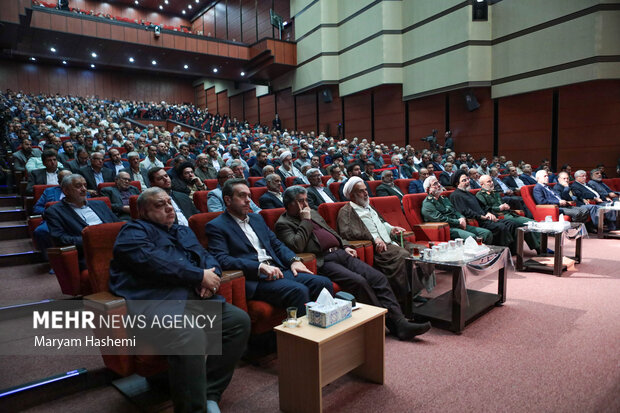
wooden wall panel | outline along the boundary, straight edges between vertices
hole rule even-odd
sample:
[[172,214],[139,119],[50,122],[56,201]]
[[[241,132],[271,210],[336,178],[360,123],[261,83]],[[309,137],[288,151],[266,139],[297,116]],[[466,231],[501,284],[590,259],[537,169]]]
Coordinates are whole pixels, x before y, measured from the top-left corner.
[[250,44],[257,42],[256,27],[256,13],[255,0],[242,0],[242,42]]
[[[436,129],[439,131],[438,135],[443,134],[445,126],[445,94],[440,94],[409,101],[409,122],[410,144],[417,149],[429,148],[428,144],[421,141],[420,139],[431,134],[432,129]],[[439,139],[440,144],[443,143],[443,139]]]
[[208,89],[206,89],[206,102],[207,108],[209,112],[214,114],[217,113],[217,98],[215,93],[215,89],[216,88],[212,87]]
[[395,144],[399,146],[403,146],[405,142],[405,105],[402,99],[402,85],[386,85],[378,88],[373,91],[374,101],[374,117],[375,141],[390,145]]
[[51,26],[51,14],[49,13],[41,12],[37,11],[33,11],[31,22],[31,26],[33,27],[50,30]]
[[221,1],[216,3],[214,7],[215,11],[215,37],[219,39],[227,39],[226,14],[226,5],[225,1]]
[[228,18],[228,40],[241,42],[241,0],[229,0],[227,4],[228,10],[227,14]]
[[[276,13],[283,17],[284,20],[290,22],[282,31],[282,40],[294,41],[292,26],[290,18],[290,0],[274,0],[274,5],[273,7]],[[275,38],[278,38],[278,34],[276,30],[276,34]]]
[[254,124],[258,122],[258,100],[256,96],[256,90],[251,90],[244,93],[244,102],[245,120],[248,120],[250,124]]
[[302,131],[307,134],[312,131],[317,131],[316,118],[316,94],[312,92],[306,94],[296,95],[297,118],[296,121],[298,131]]
[[[467,110],[465,103],[465,99],[462,91],[455,91],[450,93],[450,127],[453,133],[455,148],[456,151],[465,150],[473,155],[477,158],[483,156],[491,156],[493,152],[493,102],[490,96],[490,88],[474,88],[473,91],[480,105],[478,109],[471,112]],[[436,128],[440,130],[443,128]]]
[[243,94],[239,94],[230,98],[230,114],[229,114],[231,118],[237,118],[237,120],[242,121],[244,120],[243,111]]
[[230,109],[229,107],[228,98],[228,93],[226,90],[216,94],[217,100],[217,112],[221,114],[221,115],[228,114]]
[[207,36],[211,37],[215,37],[215,9],[216,8],[212,7],[204,14],[204,35]]
[[12,0],[4,2],[0,8],[0,21],[6,21],[15,23],[19,23],[19,13],[20,9],[19,4],[16,0]]
[[607,176],[616,176],[615,170],[620,156],[620,140],[618,133],[620,126],[620,80],[605,80],[572,85],[559,88],[558,150],[558,167],[566,162],[572,166],[572,170],[581,169],[588,171],[593,168],[599,163],[605,164]]
[[288,88],[277,92],[276,97],[277,111],[281,120],[283,129],[286,129],[290,131],[295,129],[295,116],[294,99],[291,88]]
[[327,136],[338,136],[338,124],[342,124],[342,107],[338,89],[336,86],[331,86],[330,89],[332,93],[332,102],[328,103],[323,101],[322,90],[325,88],[319,88],[319,102],[318,106],[319,110],[319,132],[321,131],[325,132]]
[[265,38],[273,38],[272,27],[270,21],[270,16],[269,11],[271,7],[271,2],[267,1],[258,1],[257,4],[258,31],[258,40]]
[[516,161],[522,159],[533,165],[538,165],[540,160],[551,156],[552,101],[552,90],[546,90],[531,93],[500,98],[498,105],[498,151],[500,155],[505,155],[509,159]]
[[372,135],[371,130],[371,97],[370,92],[366,91],[353,95],[344,97],[344,106],[345,136],[348,140],[357,137],[361,140],[365,138],[370,140]]
[[271,129],[273,119],[275,118],[275,95],[271,94],[263,96],[259,97],[260,112],[259,110],[260,120],[261,124],[268,125]]

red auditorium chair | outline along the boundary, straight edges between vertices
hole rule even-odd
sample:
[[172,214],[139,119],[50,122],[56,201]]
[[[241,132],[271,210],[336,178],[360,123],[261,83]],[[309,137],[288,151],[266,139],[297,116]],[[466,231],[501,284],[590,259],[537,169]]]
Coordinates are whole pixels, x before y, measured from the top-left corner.
[[330,175],[325,175],[321,177],[322,183],[323,185],[327,185],[327,183],[331,177]]
[[400,200],[395,196],[388,196],[384,197],[378,197],[370,198],[370,205],[389,223],[394,226],[398,226],[403,228],[407,231],[404,235],[403,233],[404,239],[412,243],[416,243],[416,239],[411,227],[403,213]]
[[402,203],[405,216],[418,241],[424,241],[445,242],[450,240],[450,234],[449,225],[444,222],[424,222],[421,213],[422,204],[427,195],[425,194],[407,194],[402,198]]
[[252,187],[250,188],[249,188],[251,193],[251,197],[253,201],[256,205],[260,206],[259,201],[260,197],[267,192],[267,187]]
[[264,179],[261,177],[248,177],[247,180],[249,184],[250,187],[253,187],[255,183],[261,179]]
[[[533,195],[533,189],[535,185],[528,185],[520,188],[520,193],[523,201],[532,214],[534,219],[535,220],[540,222],[545,220],[546,216],[551,216],[554,221],[557,221],[559,218],[559,207],[556,205],[537,205],[534,200]],[[570,220],[568,216],[564,216],[565,220]]]
[[[105,317],[113,315],[121,315],[128,314],[124,298],[115,296],[109,292],[108,282],[109,276],[109,265],[113,255],[113,248],[116,237],[124,223],[112,223],[88,227],[83,230],[84,251],[88,268],[88,279],[93,293],[84,298],[84,307],[96,313],[97,318],[100,314]],[[151,376],[167,369],[166,357],[153,355],[126,355],[102,354],[103,361],[107,368],[124,377],[135,374],[145,377]],[[225,271],[222,275],[221,283],[218,294],[223,296],[227,301],[247,311],[245,296],[245,279],[240,271]],[[111,336],[115,338],[129,338],[125,330],[115,328],[108,330],[94,329],[95,335],[100,338]]]
[[193,198],[193,202],[196,207],[199,211],[204,213],[209,211],[208,210],[207,204],[208,198],[208,194],[210,191],[206,190],[208,191],[198,191],[194,192]]
[[380,180],[376,180],[374,181],[367,181],[368,184],[371,191],[371,195],[370,193],[369,196],[376,196],[376,188],[383,182]]
[[285,212],[285,208],[276,208],[274,209],[262,209],[259,213],[263,218],[269,228],[273,231],[275,230],[275,225],[280,216]]
[[293,177],[295,176],[291,177],[287,177],[285,180],[285,185],[288,189],[288,187],[293,185],[294,181],[297,177]]
[[133,195],[129,197],[130,215],[133,220],[134,219],[138,219],[139,215],[137,205],[137,200],[139,196],[137,195]]
[[393,183],[400,189],[403,194],[408,194],[409,183],[415,179],[396,179]]
[[204,182],[208,190],[212,190],[217,188],[218,184],[218,180],[216,179],[205,179]]
[[342,201],[340,198],[339,187],[340,189],[341,182],[334,182],[329,185],[329,189],[332,194],[336,199],[338,201]]

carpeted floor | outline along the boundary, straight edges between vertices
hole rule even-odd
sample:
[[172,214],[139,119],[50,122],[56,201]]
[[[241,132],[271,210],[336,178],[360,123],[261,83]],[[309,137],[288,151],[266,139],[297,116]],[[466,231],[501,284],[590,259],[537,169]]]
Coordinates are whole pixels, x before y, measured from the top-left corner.
[[[620,412],[620,253],[620,240],[584,239],[584,260],[566,278],[537,273],[511,273],[507,283],[507,300],[504,306],[496,308],[473,323],[460,335],[434,328],[414,343],[397,341],[388,335],[386,341],[386,382],[383,386],[367,383],[349,375],[335,381],[323,390],[324,412],[411,412],[415,411],[434,412],[530,412]],[[246,365],[238,369],[221,403],[222,412],[278,412],[278,362],[275,360],[262,367]],[[137,410],[110,386],[103,386],[62,398],[28,410],[37,412],[64,411],[114,412]],[[2,358],[2,367],[15,371],[22,365],[30,378],[32,370],[54,371],[58,363],[48,360],[28,361]],[[495,291],[498,285],[492,277],[468,281],[468,287]],[[440,274],[436,294],[446,287],[449,279],[447,274]],[[81,360],[92,368],[101,361]],[[65,360],[66,369],[81,367]]]

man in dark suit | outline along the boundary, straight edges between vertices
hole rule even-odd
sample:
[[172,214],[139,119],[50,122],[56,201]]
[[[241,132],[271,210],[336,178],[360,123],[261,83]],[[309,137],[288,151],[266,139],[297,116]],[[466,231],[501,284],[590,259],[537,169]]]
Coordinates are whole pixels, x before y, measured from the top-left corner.
[[527,185],[535,185],[538,183],[537,182],[536,178],[532,176],[532,168],[530,164],[525,164],[522,169],[523,173],[519,176],[523,182]]
[[518,191],[523,185],[528,185],[519,175],[516,167],[512,166],[509,169],[509,176],[505,177],[503,181],[505,185],[513,191]]
[[163,168],[153,167],[148,172],[148,177],[152,187],[158,187],[164,190],[171,198],[173,207],[177,217],[177,223],[180,225],[189,226],[188,219],[193,215],[199,213],[192,201],[186,194],[171,190],[172,185],[170,177]]
[[410,194],[421,193],[425,193],[425,191],[423,187],[423,183],[425,179],[429,176],[429,172],[427,168],[421,168],[418,173],[419,179],[411,181],[408,188],[408,193]]
[[56,151],[52,149],[46,149],[42,155],[42,160],[44,168],[32,170],[28,175],[28,181],[26,190],[26,194],[31,195],[33,194],[33,189],[34,185],[55,185],[59,184],[57,175],[60,169],[58,168],[57,155]]
[[609,201],[617,201],[619,197],[620,192],[617,192],[610,188],[607,184],[602,181],[602,173],[600,169],[595,169],[590,172],[591,180],[587,182],[587,186],[595,191],[600,195],[602,199]]
[[98,184],[105,182],[113,182],[115,173],[107,168],[103,168],[103,155],[99,152],[92,152],[90,159],[90,166],[88,166],[81,168],[79,173],[85,178],[88,190],[91,196],[96,196],[98,188]]
[[[111,263],[109,284],[111,292],[128,300],[130,313],[145,315],[150,326],[155,316],[200,316],[221,302],[222,355],[207,356],[206,363],[204,354],[187,351],[189,346],[198,345],[206,351],[204,329],[168,329],[149,344],[161,346],[162,354],[167,354],[172,401],[176,412],[204,411],[219,412],[218,402],[233,376],[235,366],[244,351],[250,332],[250,321],[246,312],[226,302],[217,293],[220,285],[221,269],[217,261],[201,246],[193,232],[189,228],[175,224],[176,216],[170,197],[161,188],[149,188],[138,199],[140,219],[125,224],[119,232],[114,247],[114,257]],[[135,300],[157,301],[158,305],[138,306],[144,302]],[[209,301],[202,306],[200,299]]]
[[364,172],[361,174],[361,178],[366,182],[367,181],[374,181],[375,179],[374,172],[375,166],[373,162],[369,161],[365,164],[364,168]]
[[76,157],[76,153],[73,142],[69,140],[65,140],[62,145],[63,152],[58,153],[58,159],[66,168],[68,163]]
[[335,198],[329,189],[329,188],[323,186],[320,171],[316,168],[312,168],[307,171],[307,177],[311,185],[307,189],[307,197],[310,208],[317,210],[319,206],[324,203],[330,203],[337,202]]
[[23,138],[21,145],[21,149],[13,154],[14,162],[14,169],[20,171],[24,171],[27,169],[25,167],[28,161],[32,157],[39,157],[43,154],[38,148],[32,148],[32,141],[28,138]]
[[[588,208],[594,226],[598,226],[599,221],[598,212],[599,206],[610,205],[609,199],[605,198],[595,190],[586,185],[587,173],[583,170],[579,170],[575,172],[575,182],[570,185],[570,189],[578,205],[584,208]],[[613,210],[604,212],[604,218],[609,231],[614,231],[616,228],[617,212]],[[558,175],[558,184],[568,185],[568,174],[561,172]],[[594,202],[594,204],[589,203]]]
[[88,153],[85,149],[81,148],[77,152],[75,159],[69,161],[65,166],[69,169],[74,173],[79,174],[81,168],[89,166],[90,155]]
[[78,251],[80,269],[86,268],[82,247],[82,230],[87,226],[119,221],[103,201],[87,201],[87,189],[85,180],[81,175],[73,174],[63,179],[61,186],[65,197],[62,201],[55,204],[46,209],[44,216],[49,228],[50,234],[55,245],[61,246],[70,245],[75,245]]
[[243,179],[231,179],[224,184],[223,197],[226,204],[226,212],[207,224],[206,231],[209,241],[209,248],[224,270],[241,269],[246,277],[246,299],[265,301],[278,307],[296,306],[298,315],[305,315],[305,303],[316,299],[324,287],[333,295],[333,287],[331,281],[325,277],[311,274],[295,253],[285,246],[268,227],[260,215],[249,213],[250,190]]
[[115,148],[111,148],[108,152],[110,160],[104,163],[104,168],[107,168],[113,171],[114,175],[115,175],[119,172],[124,169],[129,168],[129,162],[122,160],[119,150]]
[[263,176],[263,168],[268,165],[267,158],[268,154],[264,151],[259,151],[256,156],[256,162],[250,169],[250,176],[255,177],[259,177]]
[[129,184],[131,181],[129,173],[122,171],[115,176],[115,186],[103,187],[101,191],[102,196],[105,196],[109,198],[111,202],[112,211],[123,221],[127,221],[131,219],[130,212],[129,200],[131,196],[140,194],[140,191],[135,187]]
[[385,275],[357,258],[356,251],[333,230],[318,213],[309,207],[306,188],[298,186],[287,188],[284,194],[284,201],[286,212],[276,221],[275,232],[279,239],[283,241],[286,246],[297,253],[314,253],[317,259],[317,268],[346,291],[354,295],[358,301],[379,307],[385,307],[388,311],[386,325],[391,332],[402,340],[408,340],[427,331],[430,327],[429,323],[421,324],[409,323],[403,314]]
[[129,173],[131,181],[136,181],[140,182],[142,191],[143,190],[150,186],[150,182],[148,178],[148,172],[145,170],[140,168],[140,161],[141,163],[140,155],[136,152],[130,152],[126,155],[130,166],[127,168],[120,171]]
[[452,181],[452,177],[454,173],[453,170],[453,164],[450,162],[446,162],[444,165],[444,171],[440,174],[439,179],[440,184],[444,187],[449,187],[453,186]]
[[283,208],[282,196],[281,187],[282,179],[279,174],[273,174],[269,175],[265,178],[268,190],[266,193],[261,196],[259,200],[259,204],[261,209],[266,209]]
[[392,170],[386,170],[381,173],[382,178],[382,182],[376,189],[376,194],[378,197],[387,196],[397,196],[401,202],[404,195],[398,187],[394,183],[394,176]]
[[567,200],[562,193],[564,187],[559,186],[556,193],[555,187],[553,190],[548,186],[548,173],[545,169],[541,169],[536,174],[537,184],[533,189],[532,193],[534,200],[538,205],[549,204],[559,206],[559,211],[565,215],[571,217],[572,220],[578,222],[587,222],[589,214],[587,210],[574,206],[573,207],[569,204],[572,200],[569,195]]

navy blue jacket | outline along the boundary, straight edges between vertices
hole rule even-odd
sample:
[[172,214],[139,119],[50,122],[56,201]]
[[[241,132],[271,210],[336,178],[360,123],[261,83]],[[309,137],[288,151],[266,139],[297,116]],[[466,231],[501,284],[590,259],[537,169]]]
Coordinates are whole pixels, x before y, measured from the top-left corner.
[[45,207],[46,203],[51,202],[59,201],[62,194],[62,190],[59,185],[54,187],[46,188],[40,197],[37,201],[33,208],[33,213],[37,215],[43,215],[45,211]]
[[[597,196],[595,194],[583,185],[577,182],[575,182],[570,185],[570,190],[576,199],[577,203],[579,206],[584,204],[583,200],[593,199]],[[602,199],[606,196],[599,193]]]
[[259,200],[259,205],[261,209],[268,209],[283,208],[284,206],[283,202],[279,200],[276,196],[269,192],[267,192],[261,196]]
[[523,182],[527,185],[536,185],[537,183],[536,179],[530,176],[523,174],[522,174],[519,176]]
[[536,203],[540,205],[546,204],[550,204],[559,205],[559,200],[554,194],[555,192],[549,187],[545,188],[542,184],[537,184],[533,189],[533,197]]
[[[88,190],[97,190],[97,183],[95,178],[93,169],[89,166],[80,169],[79,174],[83,176],[86,182]],[[104,182],[114,182],[115,172],[107,168],[101,168],[101,172]]]
[[[223,270],[242,270],[246,279],[246,298],[251,299],[255,293],[259,280],[267,278],[264,274],[259,274],[259,264],[257,252],[232,216],[227,211],[206,224],[206,234],[209,240],[209,249],[220,264]],[[255,232],[267,254],[272,257],[276,265],[282,270],[288,270],[295,253],[285,246],[267,226],[260,214],[248,213],[250,226]]]
[[[201,284],[203,277],[203,269],[215,268],[216,274],[221,275],[221,269],[218,263],[200,244],[192,230],[187,227],[174,224],[170,229],[145,220],[135,220],[124,225],[117,236],[114,248],[114,257],[111,262],[109,283],[110,291],[129,300],[167,300],[166,311],[172,314],[183,314],[185,302],[191,292]],[[157,308],[153,308],[149,311],[160,312]],[[221,301],[223,297],[216,296]]]
[[[114,175],[116,175],[116,166],[111,160],[109,161],[104,162],[104,168],[107,168],[113,171]],[[130,168],[130,165],[128,161],[122,160],[121,162],[123,166],[124,169],[129,168]]]
[[408,193],[410,194],[421,193],[425,193],[423,186],[423,183],[419,180],[414,180],[410,182],[408,189]]
[[601,181],[602,182],[593,181],[595,180],[589,180],[586,185],[590,187],[600,194],[603,197],[607,197],[609,193],[613,192],[618,193],[609,187],[608,185]]

